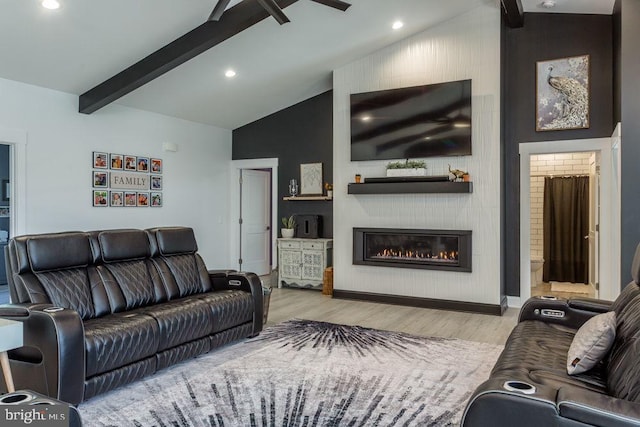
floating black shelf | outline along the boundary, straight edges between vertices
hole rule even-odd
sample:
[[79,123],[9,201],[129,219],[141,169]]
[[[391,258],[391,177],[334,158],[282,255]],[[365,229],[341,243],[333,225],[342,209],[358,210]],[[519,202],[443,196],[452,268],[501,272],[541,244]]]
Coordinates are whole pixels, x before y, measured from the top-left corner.
[[413,182],[391,183],[368,183],[352,183],[348,184],[348,194],[383,194],[438,193],[472,193],[473,189],[472,182]]

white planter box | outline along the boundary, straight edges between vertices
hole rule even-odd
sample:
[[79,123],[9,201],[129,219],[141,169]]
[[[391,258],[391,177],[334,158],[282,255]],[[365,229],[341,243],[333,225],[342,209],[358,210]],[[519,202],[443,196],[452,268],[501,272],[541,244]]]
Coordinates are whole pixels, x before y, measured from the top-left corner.
[[407,168],[403,169],[386,169],[386,176],[389,177],[415,176],[426,176],[426,168]]

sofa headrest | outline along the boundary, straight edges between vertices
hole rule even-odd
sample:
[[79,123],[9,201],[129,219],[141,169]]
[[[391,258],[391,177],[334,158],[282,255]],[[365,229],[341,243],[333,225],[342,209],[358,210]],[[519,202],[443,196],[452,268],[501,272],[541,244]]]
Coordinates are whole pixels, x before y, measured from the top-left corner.
[[196,253],[198,249],[193,229],[188,227],[164,227],[147,230],[153,237],[157,245],[158,254],[166,256],[181,254],[191,254]]
[[16,239],[16,246],[21,246],[24,242],[28,256],[28,264],[24,261],[22,251],[18,250],[18,261],[20,274],[30,270],[36,272],[40,272],[73,268],[87,267],[91,262],[91,252],[89,240],[86,234],[79,232],[50,234],[32,236],[23,236]]
[[148,238],[146,233],[142,230],[110,230],[98,232],[97,238],[101,253],[102,261],[106,263],[120,261],[141,259],[149,257],[151,252]]
[[632,264],[632,270],[631,272],[633,280],[636,284],[640,284],[640,244],[639,244],[636,249]]

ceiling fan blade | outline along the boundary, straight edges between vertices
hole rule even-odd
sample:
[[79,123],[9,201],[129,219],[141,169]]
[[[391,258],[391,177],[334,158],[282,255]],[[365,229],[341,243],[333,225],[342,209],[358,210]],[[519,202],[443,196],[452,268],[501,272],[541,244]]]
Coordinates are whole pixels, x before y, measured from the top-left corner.
[[352,5],[350,4],[340,0],[312,0],[312,1],[331,7],[338,9],[342,11],[345,11]]
[[271,15],[275,18],[277,22],[281,25],[290,21],[279,6],[274,0],[257,0],[260,5]]
[[231,0],[218,0],[218,1],[207,21],[217,21],[219,20],[226,9]]

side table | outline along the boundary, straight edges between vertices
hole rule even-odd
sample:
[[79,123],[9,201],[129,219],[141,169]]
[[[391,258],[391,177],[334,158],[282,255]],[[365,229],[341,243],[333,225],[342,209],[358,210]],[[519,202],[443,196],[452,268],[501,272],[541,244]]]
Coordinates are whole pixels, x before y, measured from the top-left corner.
[[7,387],[7,391],[11,393],[15,391],[13,380],[10,368],[10,364],[7,351],[24,346],[23,345],[23,326],[21,322],[3,319],[0,319],[0,362]]

